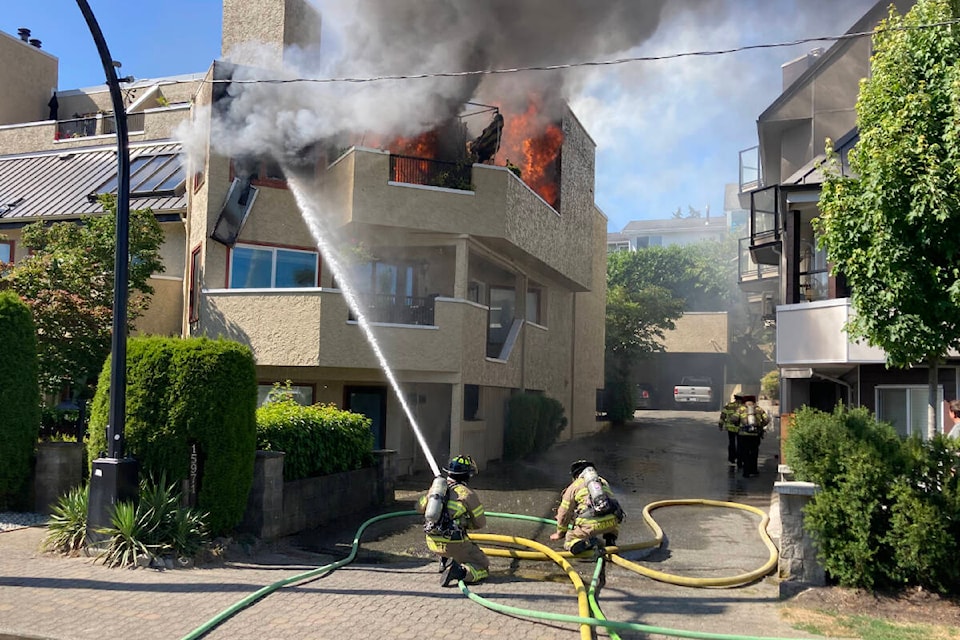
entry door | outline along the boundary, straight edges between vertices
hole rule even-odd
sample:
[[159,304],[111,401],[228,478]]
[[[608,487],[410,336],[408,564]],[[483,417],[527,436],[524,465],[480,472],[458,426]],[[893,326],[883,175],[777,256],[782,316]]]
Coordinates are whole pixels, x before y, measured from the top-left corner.
[[345,408],[350,411],[364,415],[371,420],[370,428],[374,438],[374,450],[385,448],[386,403],[387,397],[387,388],[371,386],[346,386],[345,391]]

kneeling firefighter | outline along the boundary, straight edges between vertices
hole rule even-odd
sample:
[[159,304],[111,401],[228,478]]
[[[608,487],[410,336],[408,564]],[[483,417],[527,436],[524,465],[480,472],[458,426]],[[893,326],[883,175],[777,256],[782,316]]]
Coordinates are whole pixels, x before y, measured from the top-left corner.
[[468,479],[477,472],[477,467],[471,457],[461,455],[452,458],[444,470],[448,477],[437,476],[428,492],[419,499],[417,510],[425,516],[424,528],[427,546],[441,558],[441,571],[446,570],[441,582],[443,587],[460,580],[469,583],[476,583],[489,576],[489,559],[475,543],[468,538],[467,531],[482,528],[486,522],[484,508],[475,492],[467,486]]
[[[597,472],[594,464],[586,460],[577,460],[571,464],[570,471],[573,480],[564,491],[556,515],[557,531],[550,536],[551,540],[558,540],[565,535],[564,548],[577,556],[591,549],[601,549],[604,545],[611,546],[615,545],[619,530],[619,525],[625,515],[608,484]],[[573,527],[568,529],[572,521]]]

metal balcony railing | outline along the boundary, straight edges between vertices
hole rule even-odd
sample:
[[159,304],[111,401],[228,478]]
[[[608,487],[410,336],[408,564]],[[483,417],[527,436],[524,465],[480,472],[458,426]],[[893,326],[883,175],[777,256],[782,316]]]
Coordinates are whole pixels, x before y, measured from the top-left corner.
[[[435,296],[425,297],[415,297],[391,294],[359,294],[358,298],[363,308],[363,312],[368,322],[430,326],[434,325]],[[356,316],[350,312],[350,320],[357,320]]]
[[472,191],[472,165],[462,164],[402,155],[390,154],[390,176],[391,181],[409,184],[415,184],[461,190]]
[[[110,135],[116,133],[116,122],[113,114],[98,114],[83,117],[58,121],[55,136],[56,140],[87,137],[99,135]],[[128,132],[144,132],[145,116],[143,112],[127,114]]]
[[750,251],[751,244],[754,239],[748,236],[739,239],[739,259],[738,263],[739,269],[739,281],[759,280],[777,276],[779,272],[779,265],[771,264],[760,264],[755,261]]

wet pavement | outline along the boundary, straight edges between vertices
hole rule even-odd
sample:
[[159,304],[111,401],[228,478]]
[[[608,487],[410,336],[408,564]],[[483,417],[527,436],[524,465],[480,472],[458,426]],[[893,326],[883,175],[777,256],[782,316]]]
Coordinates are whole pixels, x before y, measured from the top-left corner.
[[[0,534],[0,640],[23,637],[87,640],[108,636],[146,640],[183,637],[257,589],[346,556],[359,524],[374,512],[270,545],[263,545],[248,556],[234,557],[225,564],[189,570],[166,571],[109,569],[86,558],[66,559],[35,552],[42,530],[22,530]],[[436,561],[426,549],[419,520],[408,516],[389,519],[368,527],[355,562],[317,579],[284,586],[219,624],[204,637],[254,640],[351,637],[382,638],[464,637],[579,638],[579,626],[496,613],[466,599],[457,588],[440,588]],[[726,464],[726,434],[717,430],[715,413],[683,412],[642,412],[634,422],[601,435],[561,443],[532,461],[492,464],[471,482],[489,511],[551,517],[568,476],[569,463],[576,458],[590,458],[610,482],[628,514],[621,531],[620,543],[643,542],[653,536],[640,515],[644,505],[656,500],[688,498],[733,501],[776,512],[770,497],[778,463],[776,437],[767,437],[761,448],[761,476],[742,479]],[[658,582],[613,565],[598,599],[607,619],[702,632],[788,638],[810,638],[780,619],[779,583],[775,574],[736,589],[693,588]],[[695,577],[731,576],[760,567],[769,556],[757,533],[758,517],[745,511],[685,506],[655,510],[653,516],[664,530],[665,542],[661,549],[625,552],[626,558],[658,571]],[[561,570],[549,562],[493,558],[491,578],[473,591],[502,605],[576,616],[575,592]],[[528,537],[548,545],[552,525],[491,518],[485,532]],[[378,514],[412,509],[415,498],[431,484],[426,474],[399,483],[396,503]],[[658,638],[666,636],[624,630],[623,638]],[[588,584],[593,564],[574,562]]]

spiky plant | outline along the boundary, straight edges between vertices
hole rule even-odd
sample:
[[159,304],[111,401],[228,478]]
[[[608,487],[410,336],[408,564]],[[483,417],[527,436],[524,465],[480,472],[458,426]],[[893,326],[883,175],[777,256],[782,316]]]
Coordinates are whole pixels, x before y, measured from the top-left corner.
[[61,496],[52,509],[47,532],[42,543],[43,549],[64,553],[75,553],[84,548],[86,544],[86,535],[89,491],[87,487],[74,487],[66,494]]
[[155,526],[153,509],[137,509],[131,502],[119,502],[114,506],[111,516],[111,526],[100,529],[96,532],[109,537],[106,548],[97,557],[110,567],[135,565],[138,557],[144,555],[152,559],[156,557],[156,546],[147,542],[154,534],[152,527]]

